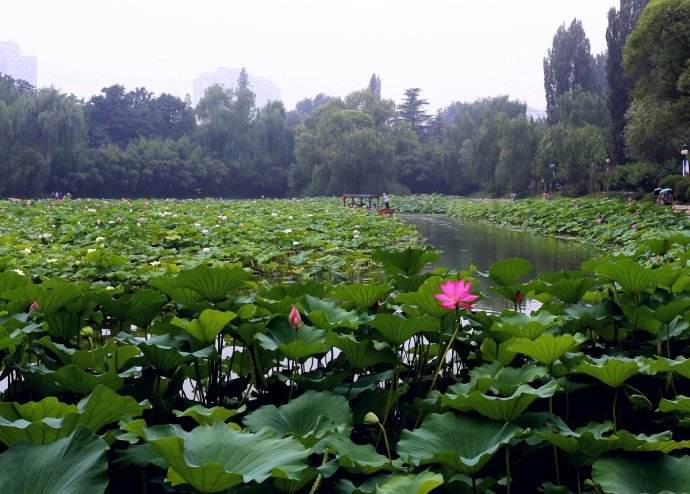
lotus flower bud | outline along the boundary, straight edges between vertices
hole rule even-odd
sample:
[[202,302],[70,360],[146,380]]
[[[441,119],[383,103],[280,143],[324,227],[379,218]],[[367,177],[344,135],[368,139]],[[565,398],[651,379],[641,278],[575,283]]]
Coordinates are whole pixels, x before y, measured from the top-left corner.
[[369,425],[375,425],[380,423],[380,421],[378,417],[375,413],[371,412],[368,412],[364,417],[364,424]]
[[30,313],[39,310],[39,308],[40,308],[38,303],[35,299],[30,306],[29,311]]
[[93,327],[89,326],[83,326],[80,331],[80,335],[83,337],[89,338],[93,337],[94,333]]
[[293,305],[289,314],[288,319],[289,323],[292,328],[296,330],[302,325],[302,321],[301,316],[298,309]]

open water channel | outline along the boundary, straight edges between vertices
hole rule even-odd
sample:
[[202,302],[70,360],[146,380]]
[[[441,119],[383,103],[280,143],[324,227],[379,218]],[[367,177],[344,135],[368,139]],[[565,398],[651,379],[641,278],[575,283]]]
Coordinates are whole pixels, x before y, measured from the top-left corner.
[[[487,271],[492,263],[505,258],[516,257],[527,259],[534,268],[533,275],[554,271],[579,269],[582,262],[598,255],[600,251],[588,245],[573,241],[544,237],[521,231],[515,231],[469,220],[460,220],[441,215],[409,214],[401,217],[414,225],[426,239],[428,244],[441,252],[437,261],[433,263],[432,267],[442,266],[462,271],[473,265],[481,271]],[[479,289],[486,294],[476,306],[487,311],[499,311],[512,307],[503,299],[489,291],[486,280],[480,280]]]

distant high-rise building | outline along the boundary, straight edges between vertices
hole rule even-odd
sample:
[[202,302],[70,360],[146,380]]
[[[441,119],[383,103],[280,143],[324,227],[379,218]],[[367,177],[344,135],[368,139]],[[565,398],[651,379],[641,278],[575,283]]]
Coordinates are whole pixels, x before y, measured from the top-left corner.
[[23,80],[34,86],[37,86],[37,61],[36,57],[23,55],[19,47],[15,44],[11,42],[0,42],[0,74],[5,74],[17,79]]
[[[193,81],[193,104],[196,105],[204,95],[207,89],[215,85],[220,85],[228,89],[235,88],[241,71],[241,68],[234,68],[222,67],[212,72],[204,73]],[[261,107],[270,101],[279,101],[281,96],[280,91],[276,85],[266,78],[249,74],[248,73],[250,90],[256,95],[256,106]]]

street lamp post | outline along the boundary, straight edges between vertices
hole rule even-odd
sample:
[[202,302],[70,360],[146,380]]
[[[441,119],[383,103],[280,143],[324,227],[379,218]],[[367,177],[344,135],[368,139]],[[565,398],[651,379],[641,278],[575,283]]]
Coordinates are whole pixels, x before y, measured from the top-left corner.
[[681,151],[682,159],[682,176],[686,176],[690,175],[690,167],[688,161],[688,146],[687,144],[682,147]]

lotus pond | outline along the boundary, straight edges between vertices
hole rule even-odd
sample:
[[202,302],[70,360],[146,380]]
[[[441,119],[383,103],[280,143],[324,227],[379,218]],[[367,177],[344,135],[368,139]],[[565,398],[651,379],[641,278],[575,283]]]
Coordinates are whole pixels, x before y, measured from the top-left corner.
[[[397,221],[333,207],[324,200],[228,204],[202,201],[39,203],[32,205],[3,203],[0,287],[0,377],[6,386],[0,408],[0,492],[5,493],[385,493],[582,493],[687,492],[690,484],[690,361],[686,357],[690,340],[690,277],[686,236],[677,233],[630,239],[618,255],[585,262],[580,269],[538,274],[528,260],[509,258],[495,262],[484,272],[425,268],[437,259],[414,230]],[[475,289],[479,278],[512,308],[499,313],[483,311]],[[542,303],[540,310],[527,314],[522,309],[526,296]]]

